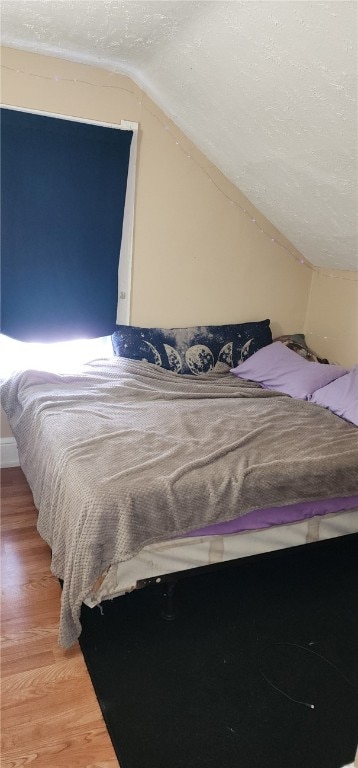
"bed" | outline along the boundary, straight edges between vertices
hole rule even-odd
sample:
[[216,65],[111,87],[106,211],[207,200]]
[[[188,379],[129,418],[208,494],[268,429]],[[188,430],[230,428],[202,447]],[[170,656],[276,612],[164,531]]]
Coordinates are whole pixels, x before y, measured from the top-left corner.
[[59,637],[60,644],[66,648],[75,642],[81,631],[80,612],[83,601],[92,606],[154,580],[161,581],[167,574],[330,537],[358,532],[358,443],[356,427],[326,409],[232,375],[225,364],[205,374],[181,375],[149,362],[118,357],[90,362],[77,374],[61,375],[40,371],[26,371],[15,374],[2,385],[2,401],[17,442],[21,465],[31,488],[38,511],[38,531],[52,549],[52,572],[63,581]]

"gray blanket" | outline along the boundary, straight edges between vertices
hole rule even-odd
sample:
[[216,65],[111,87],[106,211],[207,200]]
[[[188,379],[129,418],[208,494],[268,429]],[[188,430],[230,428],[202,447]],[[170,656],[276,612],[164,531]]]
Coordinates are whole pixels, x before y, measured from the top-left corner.
[[284,505],[319,498],[350,495],[358,493],[358,429],[319,406],[265,390],[252,383],[241,381],[227,372],[195,376],[180,376],[147,363],[114,358],[110,361],[96,361],[85,367],[80,375],[65,376],[33,371],[16,374],[2,386],[2,402],[18,444],[21,465],[29,482],[39,514],[37,528],[52,550],[52,573],[64,580],[59,639],[64,648],[72,644],[80,633],[79,609],[95,581],[111,564],[131,558],[146,545],[171,538],[207,524],[231,519],[258,508]]

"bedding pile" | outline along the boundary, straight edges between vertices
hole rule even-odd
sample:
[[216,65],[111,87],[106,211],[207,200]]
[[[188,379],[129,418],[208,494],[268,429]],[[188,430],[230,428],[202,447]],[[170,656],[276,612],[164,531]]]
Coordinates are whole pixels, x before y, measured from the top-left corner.
[[63,583],[59,641],[64,648],[70,646],[80,634],[80,608],[95,582],[111,564],[128,560],[148,544],[164,541],[206,525],[232,519],[259,508],[354,494],[358,491],[358,429],[319,406],[291,398],[228,374],[228,369],[196,376],[180,376],[149,363],[118,358],[90,363],[77,375],[58,375],[34,370],[16,374],[2,385],[2,402],[17,442],[21,466],[29,482],[38,511],[38,531],[52,549],[52,571]]

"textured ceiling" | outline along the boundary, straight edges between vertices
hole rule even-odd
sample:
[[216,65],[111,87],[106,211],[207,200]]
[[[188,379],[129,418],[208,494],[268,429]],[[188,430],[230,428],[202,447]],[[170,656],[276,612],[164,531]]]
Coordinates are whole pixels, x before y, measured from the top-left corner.
[[197,145],[314,265],[357,270],[357,4],[349,0],[307,1],[286,0],[178,1],[120,2],[114,0],[1,0],[2,44],[101,66],[131,75]]

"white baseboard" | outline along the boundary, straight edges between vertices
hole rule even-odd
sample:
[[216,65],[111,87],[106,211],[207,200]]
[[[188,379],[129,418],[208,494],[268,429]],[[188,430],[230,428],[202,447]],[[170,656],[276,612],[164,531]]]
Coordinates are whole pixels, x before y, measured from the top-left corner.
[[19,466],[19,458],[18,454],[17,445],[14,437],[0,438],[0,464],[1,468],[5,468]]

